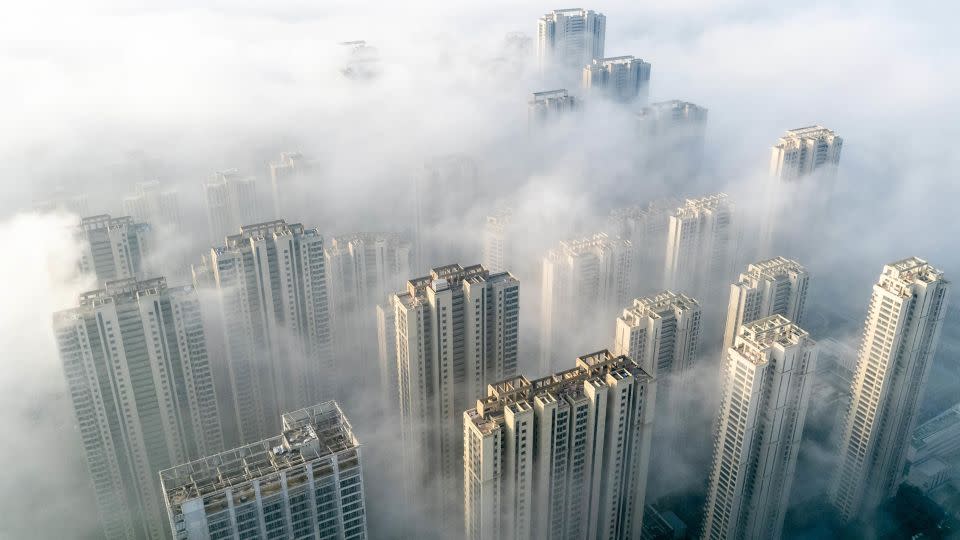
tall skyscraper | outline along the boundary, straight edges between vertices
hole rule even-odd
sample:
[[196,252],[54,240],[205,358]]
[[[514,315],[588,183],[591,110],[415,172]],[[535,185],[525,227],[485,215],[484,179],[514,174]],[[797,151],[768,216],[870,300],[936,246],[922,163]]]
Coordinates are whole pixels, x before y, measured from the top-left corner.
[[480,192],[479,168],[475,160],[468,156],[460,154],[451,154],[428,160],[416,179],[415,192],[416,219],[414,244],[416,264],[414,272],[429,272],[431,263],[438,260],[455,260],[461,255],[466,255],[463,224],[464,218],[477,203]]
[[492,272],[502,272],[515,263],[513,250],[514,246],[512,226],[512,209],[502,209],[487,217],[484,230],[483,267]]
[[361,446],[350,424],[336,402],[330,401],[283,415],[281,435],[163,470],[159,474],[174,540],[198,540],[264,538],[363,540],[367,538],[366,511],[362,465]]
[[491,274],[479,265],[465,267],[455,264],[434,269],[430,275],[408,281],[406,292],[397,293],[394,298],[397,351],[399,398],[405,467],[412,481],[408,491],[424,494],[437,511],[441,529],[448,532],[459,528],[454,509],[444,506],[461,499],[461,484],[456,481],[462,470],[463,448],[462,413],[472,401],[481,398],[488,383],[514,376],[517,371],[519,300],[519,282],[509,273]]
[[770,176],[781,182],[794,182],[816,171],[826,170],[828,175],[833,175],[839,163],[843,140],[832,131],[822,126],[817,125],[787,131],[772,148],[770,164]]
[[736,239],[733,218],[733,205],[725,194],[721,193],[697,199],[687,199],[684,205],[676,209],[670,219],[665,260],[665,288],[687,293],[704,302],[709,300],[719,288],[713,286],[727,279],[730,274]]
[[133,194],[124,198],[122,202],[124,213],[141,222],[149,223],[155,228],[167,229],[172,232],[182,232],[182,218],[178,193],[173,189],[164,189],[158,180],[137,183]]
[[579,103],[576,97],[569,94],[566,89],[557,89],[555,90],[537,92],[533,93],[532,98],[528,103],[528,120],[531,128],[562,118],[578,109]]
[[[597,342],[598,337],[609,332],[608,323],[628,301],[630,289],[630,265],[633,257],[631,245],[629,241],[599,233],[585,238],[562,242],[558,248],[549,251],[542,263],[541,329],[540,352],[540,371],[545,374],[554,372],[553,359],[559,356],[576,354],[574,350],[582,350]],[[595,329],[589,325],[593,321],[605,321]]]
[[105,537],[112,539],[146,538],[157,540],[165,537],[162,501],[155,472],[195,457],[222,450],[223,444],[219,415],[197,294],[192,287],[168,288],[163,277],[140,281],[132,278],[106,282],[105,288],[80,295],[78,307],[56,313],[52,322]]
[[377,362],[377,347],[375,340],[377,326],[376,305],[386,300],[390,294],[400,289],[411,274],[411,245],[396,234],[384,233],[361,233],[332,238],[325,251],[329,299],[334,342],[338,357],[354,359],[350,372],[356,381],[373,380],[381,374]]
[[683,202],[676,199],[662,199],[647,204],[616,209],[611,211],[608,221],[608,234],[629,240],[633,247],[634,256],[631,275],[631,284],[636,292],[643,294],[652,293],[663,283],[664,259],[671,215]]
[[639,539],[643,517],[655,387],[654,379],[631,359],[602,351],[577,358],[574,368],[531,381],[521,375],[488,386],[488,395],[463,414],[465,538],[472,540],[582,538]]
[[617,101],[628,102],[638,99],[642,102],[647,102],[651,65],[641,59],[630,56],[615,57],[600,59],[594,59],[583,68],[582,85],[586,90],[605,95]]
[[133,218],[128,216],[113,218],[107,214],[82,218],[76,232],[82,247],[80,262],[80,271],[96,275],[98,284],[102,284],[106,281],[134,277],[143,277],[147,260],[150,226],[145,223],[137,223]]
[[71,193],[61,188],[54,191],[50,196],[45,199],[35,201],[33,205],[33,209],[38,212],[44,213],[65,212],[73,214],[79,217],[87,216],[91,215],[88,198],[86,194],[78,193]]
[[226,245],[211,249],[209,263],[214,283],[220,292],[223,312],[227,362],[240,438],[244,442],[260,440],[276,429],[277,418],[281,410],[295,410],[309,403],[316,403],[333,390],[334,369],[332,355],[323,239],[318,230],[279,220],[240,227],[240,233],[226,237]]
[[907,447],[914,429],[919,405],[943,322],[949,284],[941,272],[919,258],[909,258],[886,265],[873,289],[851,391],[852,395],[839,450],[839,464],[830,486],[829,495],[843,519],[848,520],[863,516],[875,509],[885,498],[894,495],[902,479]]
[[308,167],[302,154],[298,152],[282,152],[278,160],[269,164],[271,179],[271,188],[273,203],[273,218],[278,219],[282,216],[292,216],[298,219],[306,216],[299,215],[306,210],[302,202],[304,197],[309,194],[306,176]]
[[224,237],[246,224],[259,222],[259,214],[257,203],[256,183],[254,177],[243,177],[236,168],[215,173],[203,186],[208,215],[208,221],[210,232],[210,240],[215,243],[221,242]]
[[397,339],[395,317],[396,307],[394,301],[397,296],[389,296],[385,303],[376,305],[377,342],[378,348],[378,358],[381,404],[384,413],[389,415],[398,412],[397,405],[399,397],[397,354]]
[[748,265],[746,273],[741,273],[738,281],[730,285],[730,290],[723,344],[723,352],[731,347],[741,325],[763,318],[779,314],[798,325],[802,325],[809,280],[809,276],[804,267],[795,261],[781,257],[777,257]]
[[816,345],[804,330],[779,314],[741,326],[734,345],[726,351],[721,402],[716,422],[713,461],[709,478],[702,533],[702,539],[754,538],[775,539],[780,538],[788,504],[813,378],[817,354]]
[[595,59],[602,59],[604,55],[605,29],[605,15],[593,11],[576,8],[555,10],[542,16],[538,22],[538,30],[537,53],[541,71],[556,69],[570,72],[573,75],[579,75],[581,69]]
[[[696,104],[675,100],[650,104],[637,113],[638,136],[643,140],[638,154],[642,160],[641,165],[651,174],[663,177],[667,181],[674,180],[680,183],[698,175],[702,166],[708,110]],[[675,196],[679,193],[668,193],[664,195]]]

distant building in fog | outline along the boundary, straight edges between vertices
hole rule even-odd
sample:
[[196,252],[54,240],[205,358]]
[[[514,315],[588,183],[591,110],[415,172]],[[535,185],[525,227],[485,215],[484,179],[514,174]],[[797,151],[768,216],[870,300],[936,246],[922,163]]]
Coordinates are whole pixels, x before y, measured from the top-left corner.
[[608,233],[613,236],[618,236],[630,241],[633,247],[634,254],[631,283],[635,288],[643,286],[645,290],[637,291],[645,294],[657,289],[662,285],[667,240],[669,229],[670,217],[684,202],[678,199],[662,199],[647,204],[616,209],[611,212],[608,218]]
[[779,314],[798,325],[802,325],[809,280],[809,276],[804,267],[795,261],[781,257],[777,257],[748,265],[746,273],[741,273],[738,281],[730,285],[730,294],[728,303],[726,324],[724,333],[723,350],[731,347],[741,325],[759,319]]
[[908,454],[910,464],[907,482],[928,493],[948,483],[954,483],[954,493],[960,462],[960,402],[916,427],[913,433]]
[[168,229],[172,232],[181,232],[183,225],[178,192],[174,189],[166,189],[157,181],[151,181],[137,183],[133,194],[124,198],[122,202],[124,213],[142,222],[148,223],[155,228]]
[[630,56],[615,57],[593,60],[583,68],[582,85],[588,91],[608,96],[618,101],[628,102],[638,99],[642,102],[646,102],[648,93],[651,65],[641,59]]
[[233,390],[234,406],[241,441],[260,440],[276,429],[276,423],[281,410],[293,410],[319,401],[335,388],[323,237],[318,230],[278,220],[239,227],[239,233],[226,237],[226,244],[211,249],[208,272],[220,293],[225,333],[227,364]]
[[573,9],[559,9],[546,14],[538,20],[537,55],[541,71],[546,72],[554,69],[569,72],[573,75],[578,75],[581,69],[595,59],[604,58],[605,24],[606,20],[603,14],[579,8]]
[[237,230],[243,225],[259,222],[259,215],[257,201],[256,183],[254,177],[243,177],[236,168],[215,173],[203,186],[208,215],[208,221],[210,232],[210,240],[215,243],[219,243],[229,234]]
[[721,193],[696,199],[687,199],[683,206],[676,209],[670,218],[664,275],[665,279],[664,288],[685,292],[704,302],[720,291],[719,284],[727,279],[732,270],[732,261],[737,239],[735,234],[733,218],[734,207],[726,194]]
[[629,241],[599,233],[585,238],[561,242],[559,247],[548,252],[542,263],[540,370],[542,374],[554,372],[553,359],[567,354],[571,351],[593,342],[592,330],[609,332],[608,322],[592,329],[593,322],[612,320],[629,299],[632,247]]
[[310,194],[305,178],[308,166],[300,152],[282,152],[278,161],[270,163],[271,187],[273,202],[273,219],[279,219],[283,217],[297,219],[301,219],[307,216],[298,215],[303,209],[302,200]]
[[706,108],[687,102],[674,100],[654,103],[636,113],[638,134],[641,140],[640,154],[643,158],[642,166],[647,169],[648,174],[658,175],[667,180],[683,181],[696,176],[702,167],[708,112]]
[[160,478],[174,540],[199,540],[261,538],[329,539],[333,540],[364,539],[368,536],[361,446],[349,422],[335,402],[331,401],[282,415],[281,435],[160,471]]
[[509,273],[491,274],[479,265],[465,267],[456,264],[433,269],[430,275],[410,280],[405,291],[394,295],[399,397],[404,465],[410,483],[406,490],[426,495],[436,515],[440,531],[451,537],[459,528],[459,522],[448,505],[462,499],[462,483],[458,481],[463,467],[463,442],[462,413],[474,400],[482,398],[487,384],[516,375],[519,325],[519,282]]
[[379,54],[377,49],[367,44],[366,40],[357,40],[339,43],[347,50],[347,57],[340,72],[347,78],[360,81],[374,78],[380,73],[379,58]]
[[80,217],[92,215],[89,209],[88,199],[87,195],[69,193],[59,189],[58,188],[52,196],[44,200],[36,201],[33,205],[34,210],[42,213],[67,212]]
[[806,332],[779,314],[740,326],[734,346],[725,351],[722,398],[715,425],[713,461],[709,477],[701,539],[722,540],[730,538],[780,538],[789,500],[815,369],[817,354],[816,345]]
[[940,271],[919,258],[908,258],[884,266],[870,301],[851,392],[851,402],[844,425],[839,452],[839,461],[828,494],[844,521],[855,519],[875,509],[883,500],[894,495],[901,482],[909,444],[915,425],[919,406],[945,315],[949,283]]
[[504,209],[486,217],[484,230],[483,267],[492,272],[502,272],[515,265],[517,261],[514,258],[514,243],[512,227],[512,210]]
[[168,288],[163,277],[140,281],[132,278],[106,282],[105,288],[81,294],[78,307],[53,314],[53,327],[104,535],[109,539],[147,538],[153,540],[170,537],[164,529],[163,508],[156,472],[199,456],[223,450],[223,436],[198,297],[192,286]]
[[399,397],[397,351],[396,347],[397,343],[395,316],[396,311],[395,296],[390,296],[385,303],[376,305],[376,319],[379,375],[380,386],[381,408],[387,415],[396,411]]
[[815,171],[826,170],[828,175],[833,175],[839,163],[843,140],[832,131],[822,126],[817,125],[787,131],[771,149],[770,176],[782,182],[794,182]]
[[451,154],[428,160],[415,180],[415,203],[416,215],[414,244],[415,256],[415,273],[428,272],[431,267],[467,255],[463,238],[467,231],[463,229],[464,219],[476,204],[480,193],[479,169],[475,160],[463,154]]
[[532,99],[528,103],[528,120],[531,128],[562,118],[566,115],[578,109],[579,103],[576,97],[569,94],[566,89],[559,89],[547,91],[537,92],[533,93]]
[[472,540],[581,538],[630,539],[639,538],[643,520],[650,441],[654,413],[651,401],[656,387],[653,378],[629,358],[603,351],[579,357],[574,368],[531,381],[521,375],[489,385],[485,396],[463,414],[465,538]]
[[132,218],[128,216],[113,218],[107,214],[82,218],[76,233],[81,243],[80,271],[95,275],[98,283],[102,285],[105,281],[135,277],[143,277],[147,258],[150,227],[147,223],[138,223]]

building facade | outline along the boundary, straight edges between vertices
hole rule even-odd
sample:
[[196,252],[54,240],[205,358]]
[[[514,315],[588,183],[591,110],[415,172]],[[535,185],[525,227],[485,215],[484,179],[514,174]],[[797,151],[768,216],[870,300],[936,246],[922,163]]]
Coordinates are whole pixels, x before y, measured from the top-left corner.
[[363,540],[368,537],[361,446],[349,422],[335,402],[331,401],[282,415],[281,435],[160,471],[159,475],[174,540],[206,540],[258,538],[295,538],[299,540]]
[[302,198],[309,193],[306,176],[308,171],[308,167],[306,161],[300,152],[282,152],[277,161],[270,162],[271,189],[273,204],[273,219],[279,219],[284,216],[293,216],[300,219],[300,212],[307,210],[302,203]]
[[147,264],[150,226],[145,223],[139,223],[129,216],[114,218],[108,215],[99,215],[82,218],[76,233],[81,245],[80,272],[93,274],[100,285],[107,281],[136,277],[143,277]]
[[[540,373],[545,374],[554,372],[553,359],[567,355],[573,356],[577,350],[596,342],[594,332],[598,336],[609,332],[608,323],[628,301],[630,290],[630,267],[633,257],[632,245],[629,241],[599,233],[595,235],[570,241],[561,242],[559,247],[548,252],[542,263],[542,276],[540,362]],[[591,328],[583,322],[605,321],[602,328]]]
[[566,88],[546,91],[534,92],[528,103],[528,115],[529,125],[531,129],[565,117],[579,108],[579,100],[574,96],[569,94]]
[[777,257],[748,265],[746,273],[741,273],[738,281],[730,285],[730,289],[723,343],[723,352],[731,347],[741,325],[777,314],[782,315],[795,324],[802,325],[809,280],[809,276],[804,267],[795,261],[781,257]]
[[604,95],[621,102],[631,102],[638,99],[641,103],[646,102],[649,91],[649,84],[651,64],[633,56],[621,56],[601,59],[594,59],[583,68],[582,83],[583,88],[593,93]]
[[276,429],[277,418],[282,410],[295,410],[329,395],[333,388],[334,372],[323,238],[318,230],[279,220],[240,227],[239,234],[228,236],[225,245],[211,249],[209,264],[213,282],[220,294],[227,364],[240,440],[246,442],[260,440]]
[[603,14],[588,10],[576,8],[555,10],[542,16],[538,21],[537,54],[540,67],[543,72],[555,69],[565,71],[575,75],[580,73],[581,69],[593,61],[604,57],[605,27],[606,18]]
[[771,149],[770,176],[780,182],[795,182],[817,171],[826,171],[827,175],[833,176],[839,163],[843,140],[832,131],[822,126],[817,125],[787,131]]
[[166,189],[157,181],[150,181],[137,183],[133,194],[124,198],[122,202],[124,213],[141,222],[149,223],[154,227],[166,229],[172,232],[182,232],[183,228],[181,211],[178,192],[174,189]]
[[639,205],[615,209],[609,214],[607,231],[610,236],[617,236],[630,241],[633,247],[634,258],[632,263],[631,282],[635,294],[649,294],[655,292],[663,282],[666,246],[671,216],[678,207],[682,205],[683,201],[669,198],[650,202],[646,205]]
[[501,272],[513,267],[515,263],[513,250],[514,246],[512,224],[512,209],[502,209],[486,217],[484,232],[483,259],[482,266],[492,272]]
[[[653,103],[636,113],[638,137],[642,143],[638,149],[641,165],[649,175],[680,185],[698,175],[702,167],[708,112],[707,108],[688,102],[673,100],[669,101]],[[667,196],[678,196],[680,191],[663,194]]]
[[743,325],[740,329],[733,347],[727,349],[723,377],[723,392],[715,426],[713,459],[709,477],[702,532],[702,539],[717,540],[740,538],[780,539],[789,500],[817,359],[816,345],[801,328],[779,314]]
[[719,289],[716,285],[724,281],[730,274],[737,240],[734,225],[734,206],[726,194],[721,193],[697,199],[687,199],[683,206],[676,209],[670,219],[665,259],[664,288],[678,290],[705,302],[714,296]]
[[520,376],[489,385],[487,396],[477,400],[476,406],[463,413],[465,538],[472,540],[581,538],[588,539],[639,539],[643,518],[655,385],[654,379],[632,360],[603,351],[579,357],[574,368],[532,381]]
[[944,318],[949,284],[942,272],[919,258],[908,258],[884,266],[878,282],[874,285],[863,334],[839,451],[838,466],[831,483],[828,494],[844,521],[864,517],[888,497],[893,496],[901,482],[910,438],[914,430],[921,397]]
[[256,180],[252,177],[243,177],[236,168],[216,173],[203,185],[211,242],[218,244],[227,236],[247,224],[256,223],[260,220],[257,202]]
[[483,396],[484,390],[489,383],[514,376],[517,371],[519,312],[519,282],[509,273],[491,274],[480,265],[464,267],[456,264],[434,269],[431,274],[408,282],[406,291],[394,295],[399,405],[405,468],[409,473],[408,492],[426,494],[427,503],[436,509],[442,530],[455,530],[459,521],[449,503],[460,500],[460,484],[456,481],[462,470],[463,448],[461,413],[473,401]]
[[56,313],[52,323],[103,530],[108,539],[146,538],[156,540],[167,537],[164,527],[163,505],[155,475],[158,470],[224,448],[218,408],[197,293],[192,287],[168,288],[163,277],[141,281],[132,278],[106,282],[105,288],[80,295],[78,307]]

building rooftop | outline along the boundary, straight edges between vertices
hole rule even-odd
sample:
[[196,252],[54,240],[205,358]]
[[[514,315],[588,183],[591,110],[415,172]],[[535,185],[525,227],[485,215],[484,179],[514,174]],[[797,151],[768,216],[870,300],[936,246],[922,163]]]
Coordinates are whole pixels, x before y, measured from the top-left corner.
[[745,273],[741,274],[741,283],[745,282],[754,283],[759,280],[770,279],[775,279],[779,277],[797,275],[806,273],[805,269],[801,264],[796,261],[782,257],[776,257],[771,259],[749,264]]
[[624,378],[631,376],[643,381],[652,381],[652,377],[632,360],[623,355],[617,356],[605,350],[578,357],[574,368],[532,381],[523,376],[518,376],[488,385],[488,396],[477,401],[476,407],[466,411],[467,416],[477,429],[484,433],[492,432],[503,419],[504,408],[515,406],[530,407],[535,398],[553,402],[561,396],[568,396],[577,399],[583,398],[583,383],[590,381],[601,381],[604,376],[609,374],[617,378]]
[[238,249],[249,248],[249,240],[262,240],[269,237],[278,238],[293,235],[299,235],[313,237],[321,235],[317,229],[308,229],[298,222],[289,224],[280,219],[265,222],[241,226],[239,234],[229,235],[225,238],[225,245],[212,248],[219,254]]
[[595,254],[601,251],[618,247],[623,248],[631,247],[631,241],[617,237],[612,237],[605,233],[598,233],[593,235],[571,240],[561,241],[559,248],[552,250],[548,253],[548,257],[553,258],[564,256],[577,256],[587,254]]
[[127,226],[150,227],[144,223],[136,223],[133,217],[128,216],[112,217],[106,214],[92,216],[82,217],[80,222],[79,229],[83,231],[89,231],[101,229],[116,229]]
[[636,325],[646,318],[658,319],[668,315],[672,316],[677,309],[684,311],[689,310],[700,310],[700,305],[696,300],[682,293],[677,293],[668,290],[654,295],[635,299],[632,306],[625,309],[620,318],[632,326]]
[[683,206],[676,209],[674,216],[682,218],[689,218],[698,216],[701,212],[708,211],[714,211],[731,208],[732,205],[726,193],[719,193],[700,198],[692,199],[686,199]]
[[935,268],[922,259],[915,257],[910,257],[884,266],[883,270],[878,283],[879,286],[902,297],[908,297],[913,294],[911,287],[916,284],[928,284],[937,281],[946,281],[943,276],[943,272]]
[[767,362],[765,352],[777,345],[785,346],[797,345],[805,341],[813,344],[807,332],[781,315],[778,314],[741,325],[734,347],[739,352],[759,365]]
[[407,291],[397,293],[398,298],[409,305],[414,305],[426,301],[428,288],[436,292],[458,286],[465,282],[472,283],[507,281],[518,282],[514,276],[508,272],[491,273],[480,264],[465,267],[455,263],[432,269],[429,275],[412,279],[407,282]]
[[360,444],[353,432],[350,424],[336,402],[329,401],[321,404],[282,415],[283,431],[281,435],[174,467],[160,472],[162,489],[171,506],[178,506],[188,500],[206,496],[233,487],[241,486],[257,479],[276,474],[311,461],[358,448]]
[[955,431],[960,431],[960,403],[958,403],[917,427],[914,432],[912,439],[912,445],[915,449],[919,450],[924,448],[932,438],[934,438],[948,430]]
[[95,308],[99,306],[112,303],[116,304],[138,300],[141,296],[148,295],[168,294],[173,296],[186,295],[194,292],[194,287],[190,285],[174,287],[168,287],[164,277],[156,277],[149,279],[139,280],[135,278],[128,278],[106,281],[103,288],[85,292],[79,295],[77,307],[63,310],[54,314],[55,319],[60,318],[74,318],[89,313]]
[[592,10],[588,10],[581,8],[563,8],[561,9],[557,9],[545,14],[542,18],[546,19],[551,18],[557,15],[582,15],[592,13],[596,13]]

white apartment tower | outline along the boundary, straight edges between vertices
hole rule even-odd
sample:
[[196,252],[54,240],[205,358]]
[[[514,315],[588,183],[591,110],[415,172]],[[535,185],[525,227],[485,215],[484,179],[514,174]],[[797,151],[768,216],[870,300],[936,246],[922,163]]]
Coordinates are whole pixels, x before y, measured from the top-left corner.
[[376,335],[376,306],[386,300],[390,294],[402,288],[405,281],[411,274],[411,245],[396,234],[384,233],[360,233],[332,238],[325,250],[326,266],[331,319],[337,357],[356,358],[356,367],[350,371],[357,382],[373,379],[381,374],[375,361],[377,353],[374,339]]
[[780,182],[794,182],[816,171],[826,170],[828,175],[833,176],[839,163],[843,140],[832,131],[822,126],[817,125],[787,131],[771,149],[770,176]]
[[671,215],[683,202],[676,199],[662,199],[647,204],[616,209],[611,212],[608,219],[608,233],[629,240],[633,246],[634,256],[632,265],[631,284],[635,289],[639,287],[646,289],[637,291],[643,294],[651,293],[658,289],[663,282],[664,259]]
[[809,281],[809,276],[804,267],[795,261],[781,257],[777,257],[748,265],[746,273],[741,273],[738,281],[730,285],[730,292],[723,343],[723,352],[732,346],[739,327],[752,321],[778,314],[799,325],[803,324],[803,317]]
[[279,220],[240,227],[240,233],[226,237],[226,245],[212,249],[209,263],[214,283],[221,295],[226,347],[226,359],[241,442],[261,440],[276,429],[277,418],[281,410],[293,410],[318,401],[333,390],[333,367],[323,239],[319,231]]
[[630,102],[638,99],[642,102],[646,102],[647,98],[651,67],[649,63],[633,56],[622,56],[602,59],[594,59],[583,68],[582,81],[583,88],[589,91],[604,94],[617,101],[624,102]]
[[581,69],[595,59],[602,59],[604,55],[605,29],[605,15],[580,8],[555,10],[542,16],[538,22],[537,53],[540,67],[543,72],[555,68],[577,74]]
[[282,415],[282,434],[264,440],[160,471],[159,475],[174,540],[239,540],[247,538],[286,538],[304,540],[364,540],[368,537],[362,463],[361,446],[349,422],[335,402],[331,401]]
[[79,265],[81,272],[95,275],[100,285],[106,281],[136,277],[143,277],[147,258],[150,227],[147,223],[139,223],[129,216],[113,218],[107,214],[82,218],[76,233],[82,246],[81,256]]
[[380,386],[381,408],[385,414],[396,415],[399,392],[398,382],[399,378],[397,359],[397,337],[395,321],[396,306],[394,302],[396,296],[389,296],[385,303],[376,305],[376,316],[379,376]]
[[684,205],[676,209],[670,219],[665,259],[664,288],[682,291],[704,301],[713,296],[714,284],[727,279],[730,273],[736,239],[733,220],[733,205],[724,193],[696,199],[687,199]]
[[482,397],[487,384],[514,376],[517,370],[519,303],[519,282],[509,273],[491,274],[479,265],[464,267],[454,264],[434,269],[430,275],[408,281],[407,291],[394,295],[399,405],[405,468],[412,481],[407,491],[422,493],[436,507],[442,531],[454,530],[454,508],[444,508],[452,501],[460,500],[460,485],[456,481],[462,470],[463,448],[462,413],[471,402]]
[[639,149],[643,167],[651,174],[661,176],[666,180],[684,181],[698,174],[702,165],[708,110],[695,104],[677,100],[650,104],[636,114],[638,135],[642,143]]
[[308,169],[302,154],[298,152],[282,152],[278,160],[269,164],[271,179],[271,189],[273,201],[273,218],[278,219],[282,216],[296,216],[296,212],[304,210],[300,202],[308,193],[305,176]]
[[548,252],[542,263],[541,331],[540,348],[540,371],[544,374],[555,372],[551,360],[568,354],[572,357],[577,349],[582,350],[608,332],[607,322],[594,328],[589,323],[599,321],[609,321],[628,302],[630,291],[630,268],[633,255],[632,246],[629,241],[599,233],[585,238],[561,242],[559,247]]
[[470,214],[481,192],[478,162],[468,156],[461,154],[450,154],[428,160],[415,180],[415,206],[416,214],[414,246],[415,254],[415,273],[426,273],[437,260],[456,260],[459,255],[466,255],[463,238],[467,231],[464,227],[464,216]]
[[182,232],[182,218],[178,193],[173,189],[164,189],[158,180],[145,182],[141,182],[136,185],[134,194],[124,198],[122,202],[124,213],[141,222],[150,223],[153,227],[167,229],[171,232]]
[[103,530],[107,539],[146,538],[156,540],[168,537],[164,529],[163,505],[155,472],[186,460],[222,450],[223,444],[218,407],[197,294],[192,287],[168,288],[163,277],[141,281],[132,278],[106,282],[105,288],[80,295],[78,307],[56,313],[53,320],[54,331]]
[[528,104],[528,120],[531,128],[545,124],[562,118],[578,109],[579,103],[576,97],[569,94],[565,88],[547,91],[535,92]]
[[258,222],[259,218],[257,203],[256,183],[254,177],[243,177],[236,168],[215,173],[203,186],[208,215],[208,221],[210,232],[210,240],[215,243],[219,243],[226,236],[246,224]]
[[839,452],[839,464],[827,493],[844,520],[854,519],[872,511],[886,498],[894,495],[902,479],[907,448],[914,431],[918,408],[944,319],[949,283],[940,271],[919,258],[909,258],[886,265],[873,289],[851,391],[851,401],[846,417]]
[[491,272],[501,272],[514,265],[514,259],[512,235],[512,209],[502,209],[487,217],[484,229],[483,266]]
[[781,537],[814,376],[817,348],[806,332],[779,314],[740,326],[734,346],[726,350],[721,402],[715,427],[713,460],[709,477],[702,532],[702,539],[717,540],[736,538],[776,539]]
[[574,368],[531,381],[521,376],[489,385],[487,397],[477,400],[476,407],[463,412],[465,538],[470,540],[583,539],[639,539],[643,517],[655,388],[654,379],[632,360],[603,351],[579,357]]

